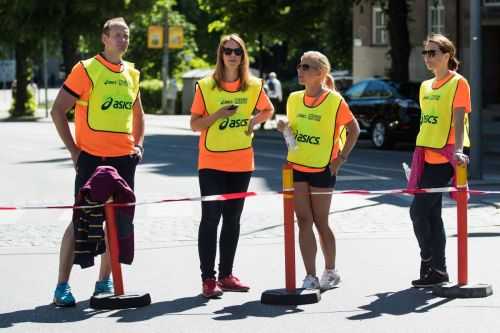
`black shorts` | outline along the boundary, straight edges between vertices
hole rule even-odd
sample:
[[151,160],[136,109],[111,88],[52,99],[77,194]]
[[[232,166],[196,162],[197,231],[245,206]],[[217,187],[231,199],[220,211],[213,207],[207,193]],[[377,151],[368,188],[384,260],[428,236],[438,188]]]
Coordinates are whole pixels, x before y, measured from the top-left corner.
[[81,187],[83,187],[88,180],[93,174],[98,166],[111,166],[115,168],[120,176],[125,180],[132,190],[134,189],[134,180],[136,167],[139,161],[139,156],[135,154],[133,155],[127,155],[115,157],[101,157],[92,155],[84,151],[81,151],[76,164],[76,171],[77,169],[75,180],[75,196],[77,195]]
[[293,178],[294,182],[307,182],[311,186],[321,188],[334,188],[336,183],[336,175],[332,175],[328,166],[324,171],[320,172],[304,172],[298,171],[294,169],[293,172]]

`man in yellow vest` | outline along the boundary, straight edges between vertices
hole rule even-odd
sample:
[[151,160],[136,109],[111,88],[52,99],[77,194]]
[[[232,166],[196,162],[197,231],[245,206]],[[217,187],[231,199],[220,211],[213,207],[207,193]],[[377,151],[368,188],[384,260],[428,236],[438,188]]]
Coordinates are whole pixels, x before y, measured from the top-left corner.
[[[139,91],[139,72],[132,63],[127,62],[122,59],[129,45],[129,28],[123,18],[112,18],[104,24],[101,40],[104,45],[104,51],[94,57],[80,62],[74,66],[59,92],[52,109],[51,114],[58,133],[69,152],[76,171],[75,186],[75,196],[99,165],[109,165],[115,167],[120,175],[133,190],[136,165],[143,157],[144,125],[144,116]],[[74,224],[70,223],[65,232],[61,244],[58,281],[54,296],[54,303],[58,306],[75,306],[75,301],[68,282],[75,256],[74,250],[75,236]],[[94,294],[113,292],[113,284],[110,278],[110,268],[109,255],[107,252],[101,256],[101,264],[98,281],[96,282]],[[75,113],[75,137],[71,133],[65,113],[74,107]]]

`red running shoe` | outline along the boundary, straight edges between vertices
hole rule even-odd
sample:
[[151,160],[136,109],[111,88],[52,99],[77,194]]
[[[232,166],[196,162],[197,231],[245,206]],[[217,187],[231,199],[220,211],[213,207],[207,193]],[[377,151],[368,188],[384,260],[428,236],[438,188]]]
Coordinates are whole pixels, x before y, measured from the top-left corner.
[[242,284],[238,278],[232,275],[223,278],[219,278],[218,282],[217,283],[220,288],[224,291],[243,292],[247,292],[250,288],[249,286]]
[[207,298],[216,298],[222,295],[224,293],[223,292],[217,284],[215,278],[208,278],[203,281],[202,288],[202,295]]

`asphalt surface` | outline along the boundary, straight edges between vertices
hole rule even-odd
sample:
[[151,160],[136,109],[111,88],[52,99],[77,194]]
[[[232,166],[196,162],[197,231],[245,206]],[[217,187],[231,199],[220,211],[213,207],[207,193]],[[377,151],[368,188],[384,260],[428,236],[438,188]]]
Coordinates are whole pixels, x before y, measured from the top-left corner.
[[[490,332],[498,330],[500,298],[497,294],[482,299],[447,299],[435,297],[428,291],[409,288],[409,282],[416,277],[419,265],[418,252],[408,212],[411,195],[334,195],[329,221],[337,237],[337,262],[343,281],[339,288],[323,293],[320,303],[304,306],[272,306],[259,304],[263,290],[284,287],[283,230],[281,196],[275,192],[281,190],[281,167],[284,163],[285,145],[277,132],[262,129],[255,134],[256,169],[249,189],[260,193],[246,201],[234,273],[252,286],[249,293],[225,293],[221,299],[208,301],[200,296],[201,285],[197,252],[197,229],[200,217],[198,201],[138,206],[135,219],[136,255],[133,265],[123,266],[126,291],[150,292],[154,303],[146,308],[108,311],[90,309],[88,302],[97,273],[96,268],[86,269],[74,268],[71,283],[78,305],[71,309],[56,309],[50,303],[57,276],[58,248],[63,231],[71,217],[71,210],[24,210],[0,211],[0,254],[2,293],[0,300],[0,329],[10,332],[208,332],[332,332],[472,332]],[[74,173],[71,162],[50,121],[42,119],[36,122],[0,121],[0,137],[3,143],[3,152],[0,156],[0,206],[71,204]],[[199,193],[196,168],[197,136],[189,129],[187,116],[147,116],[146,157],[137,169],[136,194],[139,202],[166,198],[197,197]],[[500,231],[496,195],[472,198],[469,211],[469,281],[493,284],[494,290],[500,283],[500,261],[495,259],[498,251]],[[391,151],[379,151],[372,148],[368,141],[361,141],[340,173],[337,189],[392,189],[406,186],[401,163],[410,161],[412,148],[403,146]],[[448,236],[447,256],[451,280],[456,280],[456,203],[445,197],[443,215]],[[470,182],[473,188],[496,190],[500,187],[493,169],[488,179]],[[304,271],[296,243],[297,286],[301,284]],[[322,271],[322,255],[318,253],[317,261],[318,273]]]

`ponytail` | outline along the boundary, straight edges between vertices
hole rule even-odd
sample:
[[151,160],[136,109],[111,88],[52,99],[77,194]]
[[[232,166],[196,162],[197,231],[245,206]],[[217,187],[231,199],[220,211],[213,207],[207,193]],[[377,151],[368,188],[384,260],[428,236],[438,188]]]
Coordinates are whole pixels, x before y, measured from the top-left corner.
[[324,83],[329,90],[335,91],[335,84],[333,76],[331,74],[327,74],[325,78]]
[[458,69],[460,61],[459,63],[458,59],[455,56],[451,56],[448,62],[448,69],[453,70],[451,71],[456,71]]

